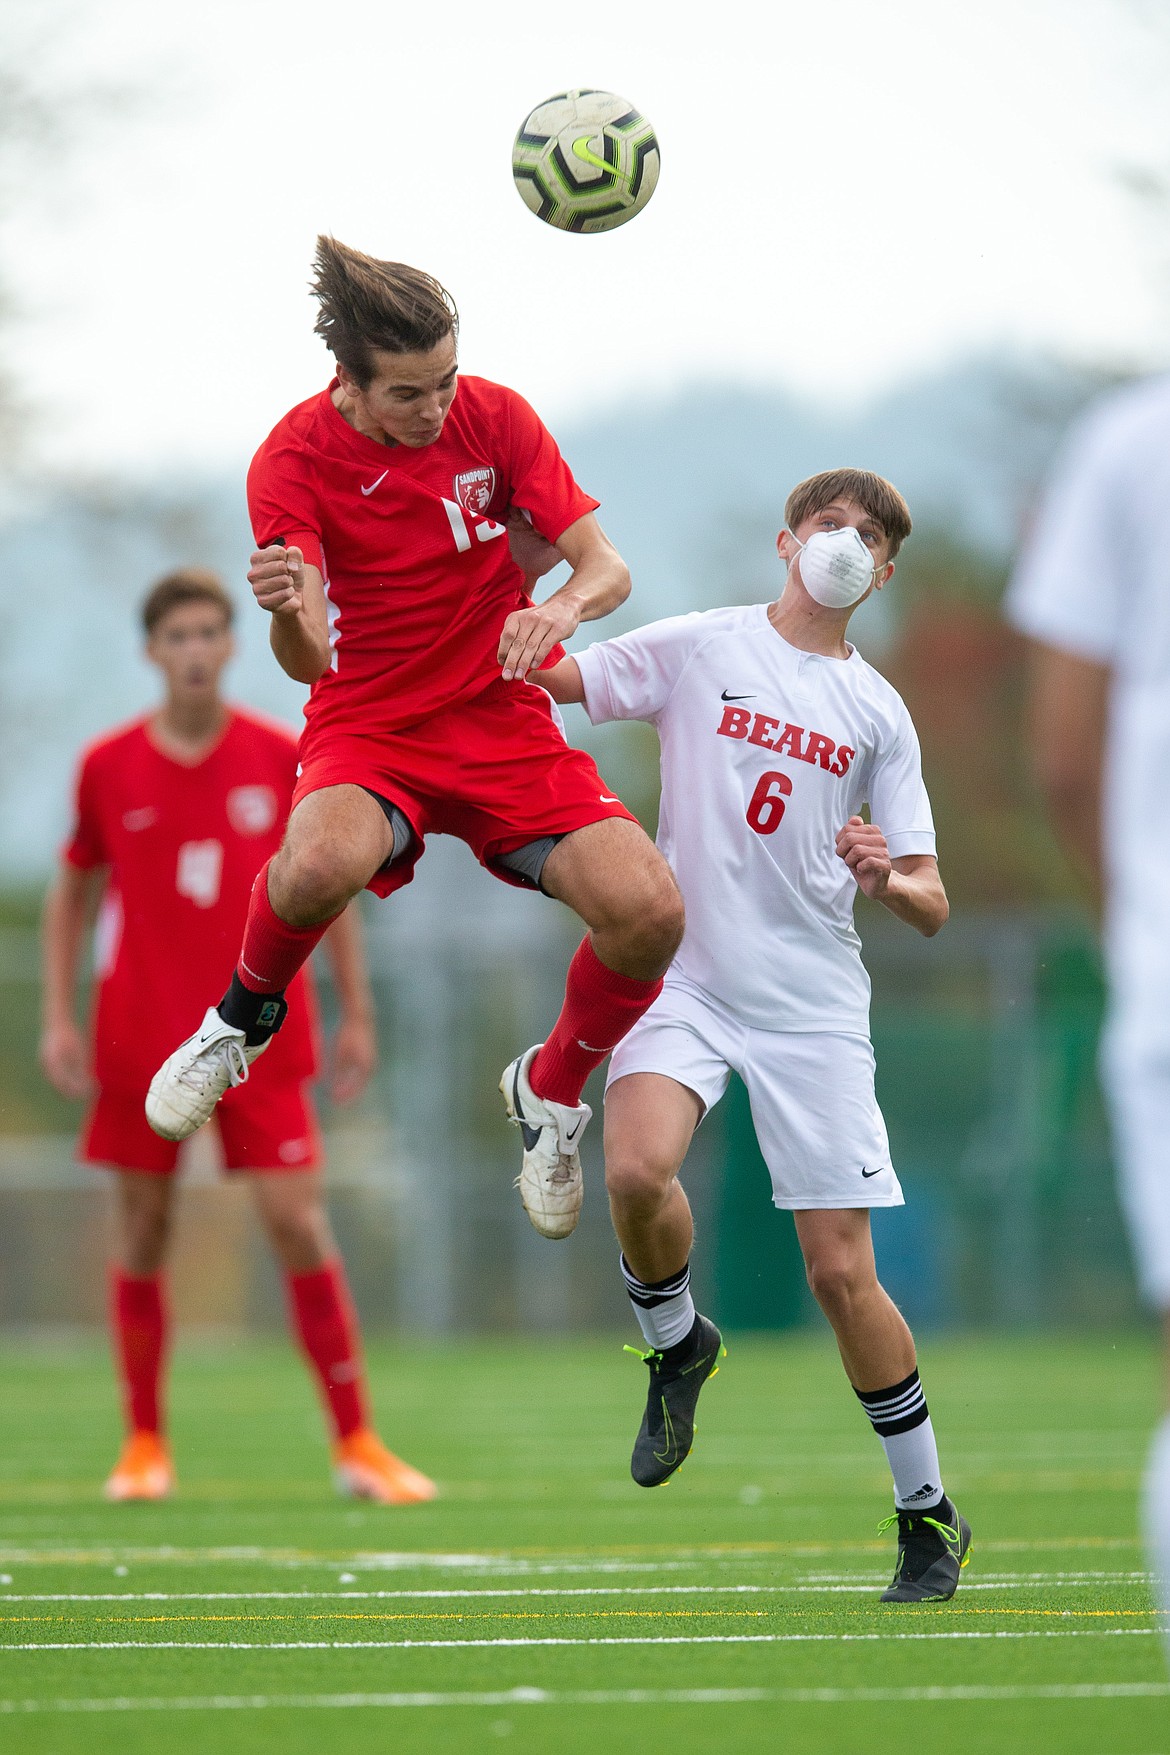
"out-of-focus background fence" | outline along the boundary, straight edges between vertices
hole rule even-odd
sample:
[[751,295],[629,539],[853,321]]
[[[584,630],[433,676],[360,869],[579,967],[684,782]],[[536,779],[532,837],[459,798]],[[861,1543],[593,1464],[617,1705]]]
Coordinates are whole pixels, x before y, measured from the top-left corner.
[[[163,569],[190,561],[218,567],[241,599],[237,698],[296,722],[303,693],[279,674],[242,580],[250,543],[241,490],[248,453],[285,409],[326,381],[304,286],[316,227],[439,272],[459,296],[464,368],[512,381],[538,403],[632,568],[636,593],[602,633],[673,613],[777,595],[774,542],[788,488],[816,470],[850,462],[885,473],[908,495],[917,526],[892,584],[856,618],[857,643],[900,687],[920,730],[953,920],[931,943],[862,904],[882,1100],[909,1206],[876,1222],[882,1273],[915,1325],[1113,1323],[1136,1314],[1093,1061],[1103,999],[1092,922],[1045,825],[1030,773],[1021,652],[997,609],[1013,555],[1059,436],[1093,394],[1166,358],[1165,19],[1157,8],[1117,5],[981,9],[976,32],[964,10],[846,5],[834,51],[834,118],[824,126],[818,19],[676,6],[667,32],[649,8],[606,46],[607,65],[655,119],[665,142],[662,186],[649,213],[611,239],[556,238],[516,202],[505,169],[511,123],[580,57],[569,24],[498,40],[457,0],[447,28],[476,49],[435,72],[431,21],[354,2],[347,27],[369,67],[415,68],[395,98],[398,134],[418,141],[391,190],[363,167],[382,161],[385,93],[320,79],[320,22],[311,8],[286,7],[277,47],[260,6],[213,4],[195,40],[177,15],[117,0],[102,9],[10,5],[0,23],[0,550],[7,599],[0,678],[0,1324],[98,1323],[105,1295],[103,1178],[73,1165],[79,1110],[53,1096],[36,1068],[38,901],[68,819],[68,776],[80,745],[156,696],[137,641],[136,605]],[[575,935],[555,905],[494,885],[456,844],[437,843],[407,894],[365,911],[382,1043],[382,1071],[356,1110],[327,1114],[333,1213],[366,1321],[436,1331],[627,1324],[604,1201],[599,1124],[587,1136],[587,1215],[571,1243],[549,1247],[530,1233],[511,1187],[519,1151],[495,1093],[501,1065],[549,1026]],[[789,1219],[772,1213],[741,1090],[735,1087],[699,1133],[685,1177],[700,1221],[695,1270],[704,1305],[734,1327],[778,1327],[811,1320]],[[279,1291],[241,1188],[223,1183],[200,1145],[190,1155],[174,1284],[178,1312],[190,1322],[261,1326],[277,1322]],[[656,742],[642,726],[590,730],[578,714],[569,725],[651,829],[656,809]],[[274,83],[315,92],[316,127],[276,139],[254,94]],[[776,88],[783,75],[785,144],[776,141]],[[693,42],[705,43],[705,82],[694,80]]]
[[[857,617],[857,641],[902,690],[920,731],[953,918],[929,943],[862,900],[858,915],[872,977],[879,1088],[909,1205],[875,1221],[882,1273],[916,1326],[1118,1321],[1136,1311],[1093,1063],[1102,998],[1092,925],[1046,828],[1029,773],[1021,650],[997,613],[1013,535],[1063,421],[1100,383],[1099,375],[1022,361],[1009,370],[983,360],[924,384],[832,435],[801,433],[800,409],[752,396],[683,396],[670,408],[611,416],[650,429],[650,467],[662,493],[634,496],[605,442],[610,418],[567,439],[568,455],[610,506],[609,523],[632,562],[638,590],[615,627],[683,609],[769,596],[780,584],[770,545],[781,516],[772,484],[848,456],[878,463],[904,486],[920,522],[888,591]],[[624,1322],[602,1184],[600,1126],[587,1137],[587,1215],[570,1245],[552,1248],[532,1234],[511,1188],[519,1142],[503,1121],[495,1083],[506,1060],[548,1027],[575,937],[557,905],[495,884],[456,843],[436,841],[407,892],[365,912],[383,1053],[376,1085],[356,1111],[328,1114],[333,1212],[366,1320],[429,1329],[564,1328]],[[32,598],[45,568],[57,588],[5,659],[6,710],[17,754],[0,777],[19,842],[42,860],[67,819],[66,776],[77,743],[152,695],[137,649],[132,610],[144,582],[173,557],[208,557],[236,578],[248,535],[226,483],[181,503],[154,492],[60,496],[7,526],[9,566]],[[16,868],[0,948],[0,1321],[16,1323],[97,1322],[104,1298],[102,1177],[72,1164],[77,1111],[52,1095],[36,1071],[37,883]],[[700,1131],[685,1176],[700,1222],[694,1273],[707,1306],[734,1327],[775,1327],[813,1320],[789,1218],[773,1213],[742,1090],[737,1085]],[[279,1291],[242,1190],[218,1180],[209,1150],[192,1152],[175,1279],[177,1309],[191,1321],[252,1325],[279,1321]],[[569,720],[652,830],[656,811],[656,740],[644,726],[593,730],[577,712]],[[291,716],[298,697],[283,685],[245,605],[238,693]],[[724,435],[722,500],[695,511],[678,457],[714,424]],[[104,650],[101,670],[88,671],[81,656],[88,642]],[[937,452],[923,436],[947,432]]]
[[[994,908],[980,891],[975,849],[995,828],[971,771],[956,765],[968,806],[948,794],[948,747],[936,737],[928,702],[921,717],[956,910],[946,932],[927,942],[864,902],[858,913],[875,991],[873,1026],[883,1104],[908,1207],[876,1216],[877,1244],[884,1280],[915,1325],[1114,1323],[1135,1310],[1093,1060],[1103,998],[1091,923],[1068,900],[1031,898]],[[410,890],[365,912],[383,1058],[374,1087],[356,1110],[327,1112],[333,1211],[359,1303],[369,1323],[431,1330],[606,1327],[625,1320],[604,1197],[599,1125],[588,1136],[586,1217],[570,1245],[550,1246],[530,1231],[511,1186],[519,1150],[494,1088],[504,1062],[546,1029],[576,937],[558,905],[496,885],[458,844],[439,839]],[[36,1071],[37,945],[32,892],[10,897],[0,954],[0,1323],[98,1322],[104,1301],[104,1178],[72,1163],[76,1110],[51,1094]],[[694,1273],[704,1304],[734,1328],[783,1327],[814,1319],[789,1218],[773,1212],[742,1089],[737,1084],[700,1130],[685,1174],[700,1226]],[[218,1179],[210,1149],[191,1148],[175,1278],[177,1309],[191,1322],[263,1326],[280,1321],[279,1290],[243,1190]],[[636,732],[610,751],[633,795],[652,791],[652,745]],[[971,685],[971,670],[945,670],[948,712]],[[1025,792],[1018,802],[1021,822],[1039,845],[1043,838]],[[959,848],[947,850],[948,819],[961,831]],[[600,1078],[586,1094],[600,1108]]]

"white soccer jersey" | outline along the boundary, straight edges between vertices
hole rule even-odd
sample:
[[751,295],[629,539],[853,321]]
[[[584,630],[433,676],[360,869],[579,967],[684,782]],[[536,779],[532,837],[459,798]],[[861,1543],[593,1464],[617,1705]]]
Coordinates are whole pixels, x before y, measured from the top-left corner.
[[754,1027],[774,1030],[867,1033],[870,988],[852,918],[856,883],[835,849],[836,833],[866,802],[894,857],[935,853],[935,839],[916,735],[905,706],[893,687],[852,650],[846,661],[800,651],[775,633],[763,604],[675,617],[593,646],[577,656],[590,720],[641,719],[656,725],[661,745],[662,784],[658,844],[677,876],[686,903],[687,929],[669,979],[691,982],[721,1001]]
[[1130,1015],[1139,1037],[1156,1038],[1164,1055],[1170,1046],[1170,871],[1161,819],[1170,759],[1170,382],[1169,375],[1142,382],[1102,399],[1075,427],[1057,465],[1039,517],[1009,590],[1007,612],[1020,630],[1051,646],[1110,665],[1112,681],[1103,791],[1103,853],[1108,876],[1107,952],[1114,1008]]

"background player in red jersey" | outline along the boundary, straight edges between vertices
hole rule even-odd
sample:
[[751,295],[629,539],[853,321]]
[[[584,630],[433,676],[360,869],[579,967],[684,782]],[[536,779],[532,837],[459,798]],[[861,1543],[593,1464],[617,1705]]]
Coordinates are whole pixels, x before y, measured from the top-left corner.
[[[579,1140],[591,1112],[579,1099],[585,1079],[651,1004],[682,934],[683,906],[667,864],[583,752],[568,748],[546,692],[526,681],[531,671],[557,658],[580,622],[608,615],[629,593],[628,573],[544,426],[515,391],[457,372],[457,315],[448,294],[430,275],[319,239],[316,266],[317,326],[338,363],[335,381],[279,422],[252,462],[247,491],[257,544],[249,577],[258,603],[270,613],[273,651],[288,674],[311,685],[293,810],[282,847],[256,881],[236,975],[222,1001],[154,1076],[146,1108],[152,1128],[179,1139],[203,1123],[236,1074],[265,1050],[281,1020],[281,995],[330,922],[364,886],[384,896],[410,881],[429,832],[458,834],[496,876],[558,896],[590,927],[570,966],[563,1009],[549,1037],[507,1067],[500,1086],[525,1143],[520,1192],[535,1226],[550,1237],[571,1232],[581,1203]],[[573,569],[568,582],[537,607],[508,541],[509,523],[524,517]]]
[[[279,844],[296,778],[295,740],[284,728],[228,705],[219,693],[219,678],[233,651],[231,600],[215,574],[188,568],[158,582],[142,607],[148,655],[166,680],[166,698],[157,712],[101,737],[85,751],[78,771],[76,821],[44,911],[44,1025],[40,1060],[50,1080],[68,1097],[93,1096],[81,1141],[82,1159],[117,1172],[118,1261],[112,1272],[111,1317],[130,1433],[106,1490],[111,1498],[157,1498],[174,1485],[161,1405],[168,1327],[162,1271],[173,1220],[177,1150],[146,1126],[142,1101],[161,1047],[198,1019],[209,972],[230,971],[256,870]],[[229,1093],[218,1115],[225,1166],[249,1173],[257,1208],[285,1276],[291,1320],[318,1381],[334,1431],[335,1478],[342,1490],[393,1504],[432,1498],[434,1485],[390,1453],[371,1428],[356,1320],[322,1198],[319,1132],[307,1084],[316,1069],[314,1005],[307,971],[289,988],[287,1029],[254,1080]],[[333,1095],[344,1102],[362,1091],[375,1061],[373,1014],[355,917],[343,913],[328,934],[342,1016],[331,1055]],[[95,940],[97,983],[92,1052],[75,1019],[77,969],[92,893],[102,890]]]

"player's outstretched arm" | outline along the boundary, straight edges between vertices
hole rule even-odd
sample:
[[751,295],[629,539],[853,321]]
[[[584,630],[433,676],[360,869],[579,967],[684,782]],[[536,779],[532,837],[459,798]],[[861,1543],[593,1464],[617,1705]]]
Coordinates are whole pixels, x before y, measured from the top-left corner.
[[305,563],[300,549],[276,544],[253,552],[248,577],[256,602],[271,615],[270,640],[275,656],[286,673],[301,683],[314,684],[330,666],[328,618],[322,576],[316,568]]
[[891,860],[881,828],[855,815],[836,835],[836,852],[852,872],[860,889],[871,899],[880,902],[899,918],[927,937],[934,936],[949,918],[949,905],[934,855],[910,855]]
[[98,874],[63,863],[46,895],[42,915],[42,1027],[38,1058],[43,1071],[58,1093],[73,1099],[87,1096],[91,1088],[87,1042],[75,1019],[77,972],[88,919],[90,896]]
[[573,657],[567,656],[555,665],[534,672],[531,680],[546,690],[558,705],[573,704],[583,704],[585,698],[583,682],[579,667]]
[[631,587],[628,569],[591,512],[574,522],[558,539],[555,547],[573,569],[567,582],[542,603],[514,613],[506,618],[497,655],[505,680],[525,676],[542,662],[555,645],[570,638],[581,622],[605,617],[627,599]]
[[339,1011],[338,1025],[330,1049],[330,1095],[337,1104],[355,1101],[366,1087],[376,1065],[377,1055],[375,1016],[358,909],[352,902],[330,927],[323,940],[330,960]]

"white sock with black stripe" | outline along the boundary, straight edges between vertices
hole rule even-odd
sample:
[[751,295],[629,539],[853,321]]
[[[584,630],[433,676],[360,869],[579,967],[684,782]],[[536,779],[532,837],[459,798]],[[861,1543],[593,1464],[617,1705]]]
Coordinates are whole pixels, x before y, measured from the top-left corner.
[[695,1324],[696,1314],[690,1291],[689,1258],[680,1270],[660,1282],[644,1283],[631,1270],[623,1254],[620,1258],[621,1271],[634,1312],[647,1344],[657,1351],[664,1351],[686,1340]]
[[944,1497],[935,1438],[918,1373],[916,1368],[907,1378],[889,1388],[873,1391],[855,1391],[882,1443],[894,1479],[895,1503],[899,1510],[928,1511],[934,1509]]

